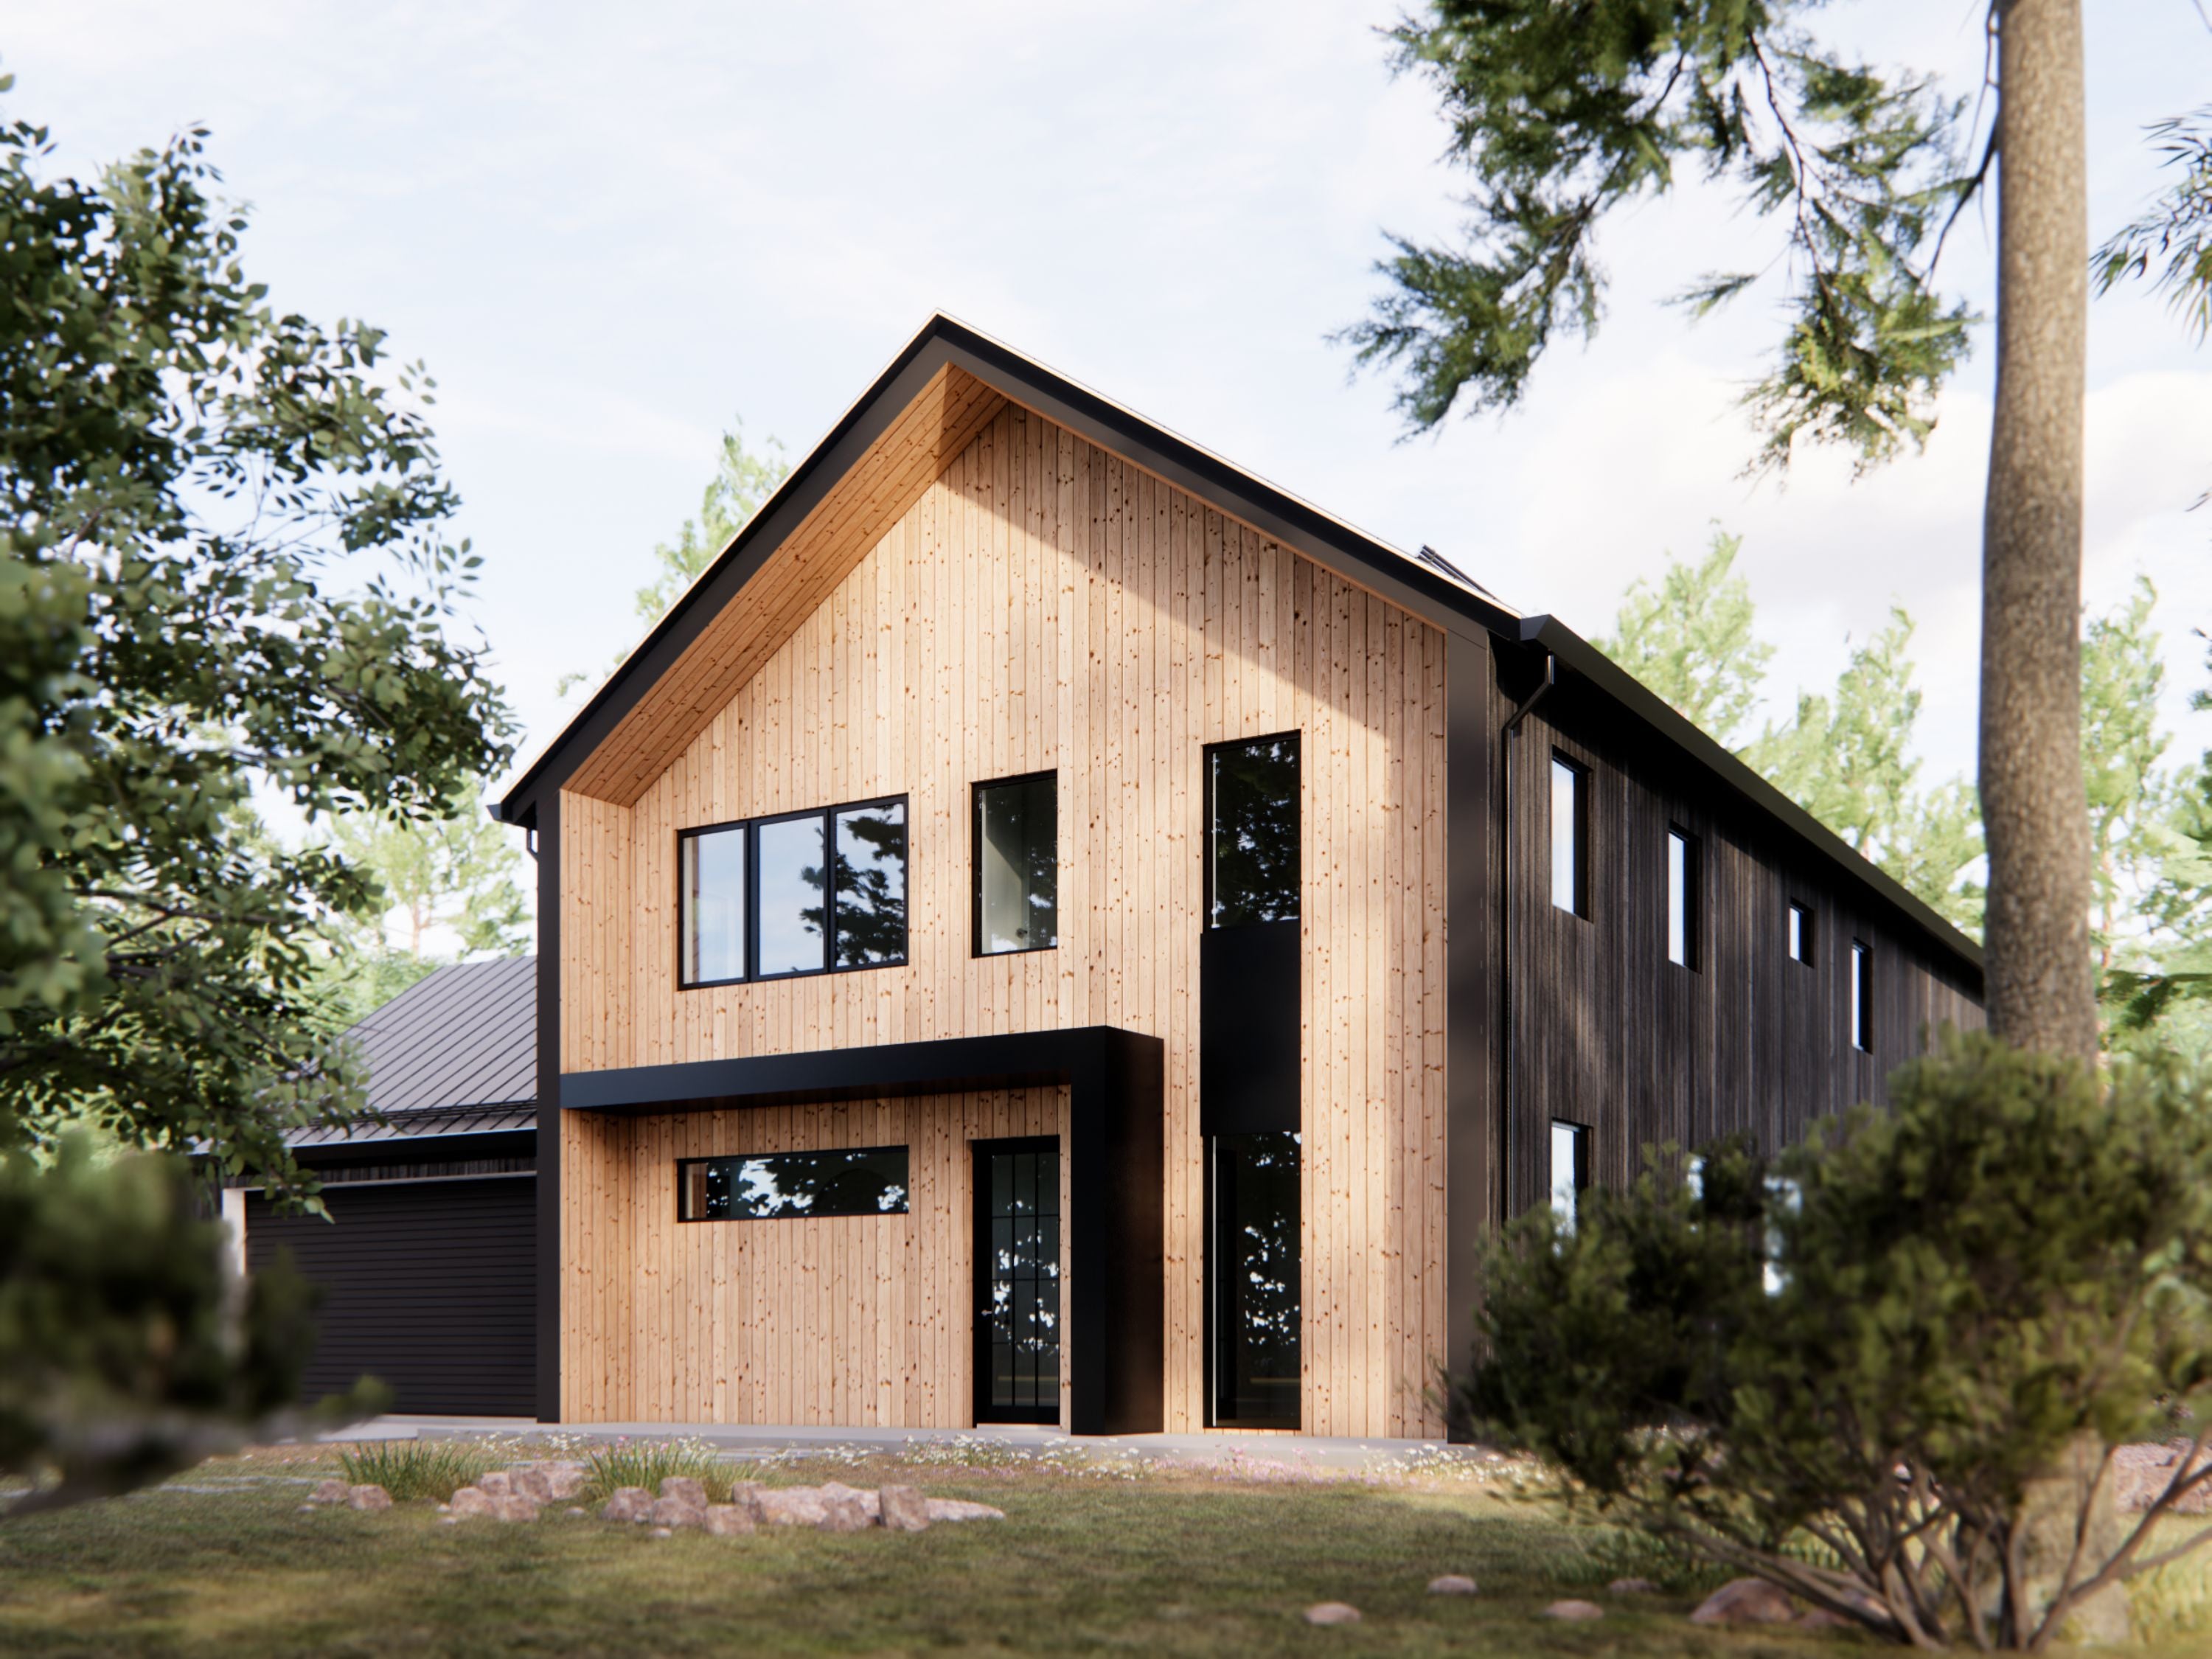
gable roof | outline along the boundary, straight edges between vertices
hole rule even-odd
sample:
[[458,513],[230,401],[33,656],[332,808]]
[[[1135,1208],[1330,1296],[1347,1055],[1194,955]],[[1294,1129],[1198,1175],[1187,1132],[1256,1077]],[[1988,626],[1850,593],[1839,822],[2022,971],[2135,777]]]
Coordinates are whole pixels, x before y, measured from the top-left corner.
[[932,317],[557,736],[526,765],[494,810],[503,821],[534,828],[538,803],[562,787],[629,805],[673,758],[1006,402],[1018,404],[1179,488],[1291,550],[1453,634],[1487,636],[1551,654],[1559,670],[1580,676],[1759,814],[1778,820],[1850,881],[1866,888],[1979,978],[1980,946],[1555,617],[1518,614],[1429,548],[1410,556],[941,313]]

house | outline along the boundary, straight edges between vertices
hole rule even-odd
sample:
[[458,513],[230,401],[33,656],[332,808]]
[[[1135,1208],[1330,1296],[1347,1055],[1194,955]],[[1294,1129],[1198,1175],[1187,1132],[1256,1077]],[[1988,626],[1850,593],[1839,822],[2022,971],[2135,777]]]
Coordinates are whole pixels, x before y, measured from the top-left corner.
[[318,1342],[302,1378],[303,1397],[313,1401],[371,1374],[392,1387],[398,1413],[502,1417],[534,1415],[537,1408],[537,964],[527,957],[440,967],[349,1031],[367,1071],[368,1104],[376,1119],[343,1131],[317,1127],[290,1137],[295,1158],[318,1176],[330,1218],[278,1212],[252,1182],[226,1188],[222,1206],[251,1273],[287,1253],[321,1292]]
[[951,1427],[1041,1420],[1081,1433],[1257,1428],[1367,1437],[1437,1435],[1437,1367],[1468,1350],[1474,1246],[1516,1212],[1631,1177],[1645,1143],[1749,1129],[1770,1145],[1883,1085],[1934,1025],[1980,1022],[1978,948],[1553,617],[1517,614],[1439,556],[1407,556],[963,325],[939,316],[922,329],[498,805],[538,860],[538,1412],[544,1419]]

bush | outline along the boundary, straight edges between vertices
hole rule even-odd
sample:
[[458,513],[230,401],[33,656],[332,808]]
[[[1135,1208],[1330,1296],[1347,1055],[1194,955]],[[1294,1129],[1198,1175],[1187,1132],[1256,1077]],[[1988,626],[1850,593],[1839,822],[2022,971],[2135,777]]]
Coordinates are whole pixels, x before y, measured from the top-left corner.
[[1571,1232],[1543,1211],[1522,1218],[1486,1256],[1480,1352],[1462,1393],[1472,1414],[1499,1437],[1560,1466],[1579,1499],[1902,1641],[2039,1648],[2117,1585],[2203,1540],[2153,1539],[2172,1503],[2212,1480],[2185,1461],[2143,1516],[2112,1516],[2109,1454],[2115,1444],[2205,1424],[2212,1394],[2212,1115],[2196,1085],[2168,1063],[2128,1063],[2103,1078],[1980,1037],[1955,1037],[1896,1076],[1891,1110],[1859,1108],[1768,1163],[1740,1139],[1707,1148],[1693,1167],[1669,1149],[1627,1193],[1589,1193]]
[[424,1499],[447,1503],[458,1488],[476,1484],[479,1477],[498,1465],[494,1458],[478,1449],[452,1442],[399,1441],[368,1443],[339,1452],[339,1462],[346,1480],[354,1485],[380,1485],[396,1503]]
[[625,1442],[592,1451],[588,1458],[588,1471],[580,1502],[599,1504],[622,1487],[640,1487],[658,1495],[662,1480],[673,1476],[699,1480],[711,1503],[727,1503],[737,1472],[702,1444],[679,1442]]

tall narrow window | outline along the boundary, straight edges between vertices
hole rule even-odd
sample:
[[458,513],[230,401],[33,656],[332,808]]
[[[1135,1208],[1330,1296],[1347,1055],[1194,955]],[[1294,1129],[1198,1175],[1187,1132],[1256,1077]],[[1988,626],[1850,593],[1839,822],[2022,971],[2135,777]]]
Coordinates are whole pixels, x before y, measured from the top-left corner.
[[1555,753],[1551,768],[1551,810],[1552,896],[1556,907],[1580,916],[1588,916],[1587,802],[1587,769]]
[[823,971],[826,964],[824,819],[818,812],[802,817],[769,821],[757,825],[757,970],[763,976]]
[[1668,837],[1668,951],[1669,962],[1695,969],[1697,950],[1697,844],[1685,831],[1670,828]]
[[739,825],[685,834],[679,841],[684,924],[681,950],[681,981],[685,987],[719,984],[745,977],[746,902],[746,829]]
[[1297,1428],[1301,1424],[1300,1395],[1302,1346],[1299,1136],[1291,1133],[1216,1135],[1210,1139],[1207,1222],[1210,1416],[1213,1425]]
[[1850,990],[1850,1013],[1852,1045],[1862,1051],[1872,1051],[1872,979],[1871,952],[1864,943],[1854,939],[1851,947],[1851,968]]
[[975,787],[975,952],[980,956],[1048,948],[1056,945],[1056,778],[1049,773]]
[[839,967],[883,965],[904,961],[907,940],[905,802],[898,800],[837,811],[834,815],[836,856],[834,965]]
[[1813,961],[1813,915],[1808,907],[1793,901],[1788,905],[1788,949],[1790,958],[1802,963],[1810,964]]
[[1580,1194],[1589,1185],[1589,1128],[1583,1126],[1554,1119],[1551,1123],[1550,1172],[1550,1202],[1563,1231],[1573,1232],[1578,1214]]
[[1056,1138],[975,1141],[976,1182],[975,1192],[977,1299],[975,1327],[976,1420],[1058,1422],[1060,1400],[1060,1160]]
[[1296,732],[1214,746],[1206,750],[1209,823],[1207,884],[1209,927],[1220,927],[1296,919],[1299,914],[1299,738]]

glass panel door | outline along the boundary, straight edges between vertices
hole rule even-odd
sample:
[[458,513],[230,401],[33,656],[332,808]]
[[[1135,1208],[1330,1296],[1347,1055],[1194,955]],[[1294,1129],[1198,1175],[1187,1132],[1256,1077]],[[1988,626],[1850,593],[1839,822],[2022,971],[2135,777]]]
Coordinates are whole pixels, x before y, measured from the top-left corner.
[[1291,1132],[1217,1135],[1211,1138],[1208,1203],[1208,1321],[1209,1422],[1220,1426],[1300,1428],[1302,1365],[1300,1137]]
[[975,1142],[976,1288],[975,1363],[977,1422],[1059,1422],[1060,1412],[1060,1180],[1057,1137]]

